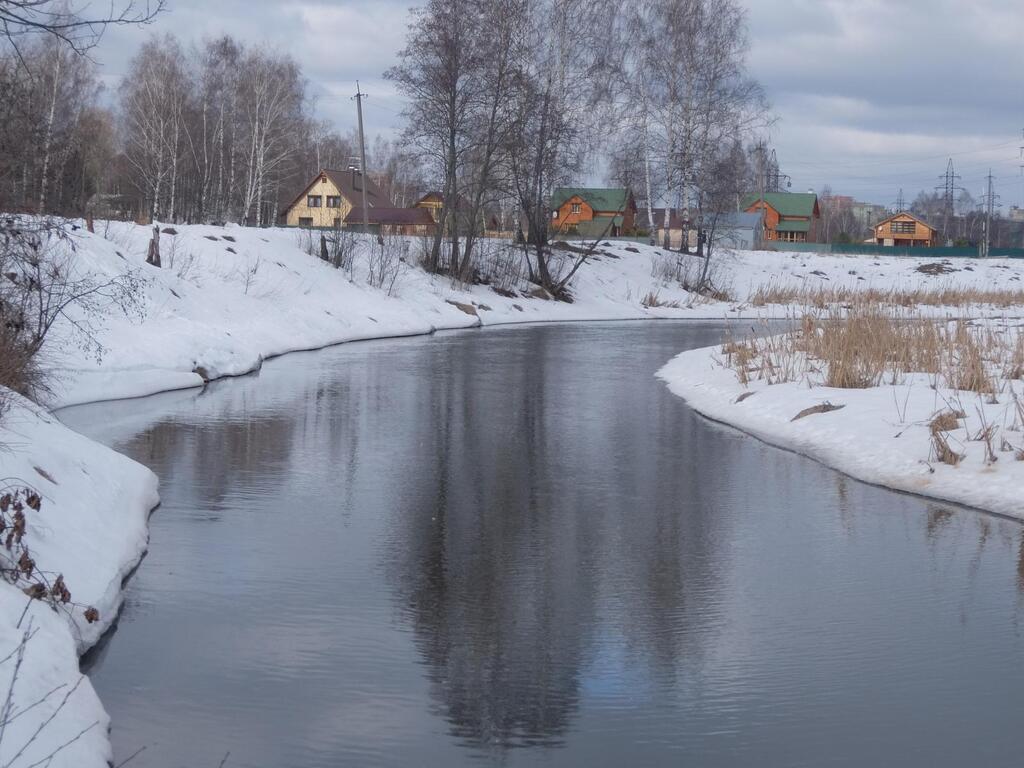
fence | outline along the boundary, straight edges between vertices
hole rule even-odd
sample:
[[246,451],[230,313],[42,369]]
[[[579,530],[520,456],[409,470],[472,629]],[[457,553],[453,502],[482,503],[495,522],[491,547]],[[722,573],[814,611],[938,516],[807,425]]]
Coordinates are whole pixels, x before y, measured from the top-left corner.
[[[977,247],[902,247],[852,243],[848,244],[808,243],[793,243],[774,242],[764,244],[772,250],[843,255],[896,256],[930,257],[935,258],[977,258],[979,254]],[[1004,258],[1024,258],[1024,248],[990,248],[990,256]]]

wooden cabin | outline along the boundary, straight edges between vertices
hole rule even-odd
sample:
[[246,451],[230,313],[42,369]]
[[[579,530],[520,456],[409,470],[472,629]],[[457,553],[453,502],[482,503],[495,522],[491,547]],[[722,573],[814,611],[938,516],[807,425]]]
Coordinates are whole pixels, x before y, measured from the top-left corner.
[[586,237],[617,236],[635,231],[637,207],[631,191],[625,188],[586,188],[565,187],[555,189],[551,198],[552,215],[550,229],[552,233]]
[[437,191],[433,191],[426,194],[415,203],[413,207],[425,209],[429,212],[432,218],[435,223],[440,220],[441,211],[444,206],[444,197],[442,193]]
[[741,208],[748,213],[763,213],[764,224],[762,240],[767,241],[790,242],[817,242],[817,226],[820,219],[820,212],[817,195],[812,192],[806,193],[771,192],[762,196],[754,195],[748,196],[743,202]]
[[353,208],[362,206],[362,192],[365,183],[367,208],[394,208],[392,202],[369,177],[364,178],[359,171],[352,169],[343,171],[323,169],[309,182],[284,211],[285,226],[332,228],[340,227]]
[[[653,236],[655,243],[660,246],[666,242],[666,234],[668,237],[669,248],[679,249],[682,245],[684,233],[684,224],[680,213],[677,209],[653,208],[649,214],[646,208],[639,208],[634,222],[638,230],[648,230],[653,218],[653,230],[648,233]],[[668,222],[668,232],[665,227],[666,215]]]
[[[480,213],[481,218],[478,224],[477,235],[485,237],[511,239],[515,233],[513,229],[507,229],[502,227],[502,212],[486,205]],[[413,208],[427,210],[435,223],[439,222],[445,205],[445,199],[443,193],[439,191],[430,191],[414,203]],[[472,207],[470,201],[459,195],[456,213],[459,220],[465,226],[465,219]]]
[[874,242],[879,245],[888,246],[911,247],[932,247],[938,243],[938,230],[914,215],[904,211],[893,215],[877,223],[874,227]]

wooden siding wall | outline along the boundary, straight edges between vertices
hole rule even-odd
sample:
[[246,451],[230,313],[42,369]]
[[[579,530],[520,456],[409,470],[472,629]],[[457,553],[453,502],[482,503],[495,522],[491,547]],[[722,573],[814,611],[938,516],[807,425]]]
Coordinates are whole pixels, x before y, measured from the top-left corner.
[[[551,221],[550,228],[555,231],[564,231],[582,221],[588,221],[594,219],[594,212],[590,205],[589,205],[578,196],[574,196],[565,202],[558,210],[558,218]],[[573,204],[580,204],[580,212],[575,214],[571,212]]]
[[[895,241],[914,240],[931,242],[935,236],[934,231],[928,226],[909,216],[898,216],[888,221],[883,222],[875,227],[875,236],[877,240],[883,240],[890,239]],[[915,225],[913,232],[893,232],[893,224],[911,222]]]
[[[314,183],[287,212],[285,222],[287,226],[299,226],[302,218],[312,219],[312,227],[334,227],[336,218],[342,223],[352,207],[351,202],[347,200],[329,178],[318,178]],[[322,199],[320,208],[312,208],[307,205],[307,199],[308,195],[319,195]],[[326,206],[328,196],[341,196],[340,208],[330,208]]]

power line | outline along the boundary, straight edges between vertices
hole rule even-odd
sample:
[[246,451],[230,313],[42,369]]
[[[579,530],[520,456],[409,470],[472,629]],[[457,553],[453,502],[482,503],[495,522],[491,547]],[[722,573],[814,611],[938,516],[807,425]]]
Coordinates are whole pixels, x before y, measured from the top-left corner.
[[[894,159],[862,162],[858,161],[828,163],[832,166],[863,167],[876,166],[890,166],[898,164],[929,162],[940,159],[944,157],[949,158],[983,153],[1005,148],[1014,145],[1017,141],[1010,141],[976,149],[929,156],[923,156],[915,158]],[[818,162],[806,161],[791,161],[789,165],[818,165]]]

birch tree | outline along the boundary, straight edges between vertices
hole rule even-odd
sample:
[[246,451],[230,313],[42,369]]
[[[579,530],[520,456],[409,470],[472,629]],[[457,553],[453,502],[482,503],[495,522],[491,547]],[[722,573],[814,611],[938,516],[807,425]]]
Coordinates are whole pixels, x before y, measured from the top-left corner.
[[260,225],[268,223],[263,203],[268,199],[276,205],[276,183],[296,149],[295,136],[302,126],[305,88],[298,66],[290,57],[249,49],[242,58],[239,81],[239,100],[242,106],[242,134],[244,161],[240,220]]
[[164,217],[173,218],[175,214],[178,175],[182,158],[185,104],[189,95],[188,78],[183,51],[176,37],[165,36],[146,41],[132,60],[122,86],[122,111],[125,133],[125,154],[135,171],[134,182],[143,194],[151,217],[155,220]]
[[512,184],[528,229],[522,240],[531,278],[558,297],[564,289],[569,277],[557,278],[551,271],[548,249],[549,197],[553,187],[570,179],[592,146],[596,129],[608,129],[602,123],[614,82],[620,75],[616,58],[620,40],[618,3],[575,0],[529,0],[525,5],[523,23],[527,35],[524,50],[528,52],[523,61],[515,97],[516,121],[505,152]]

